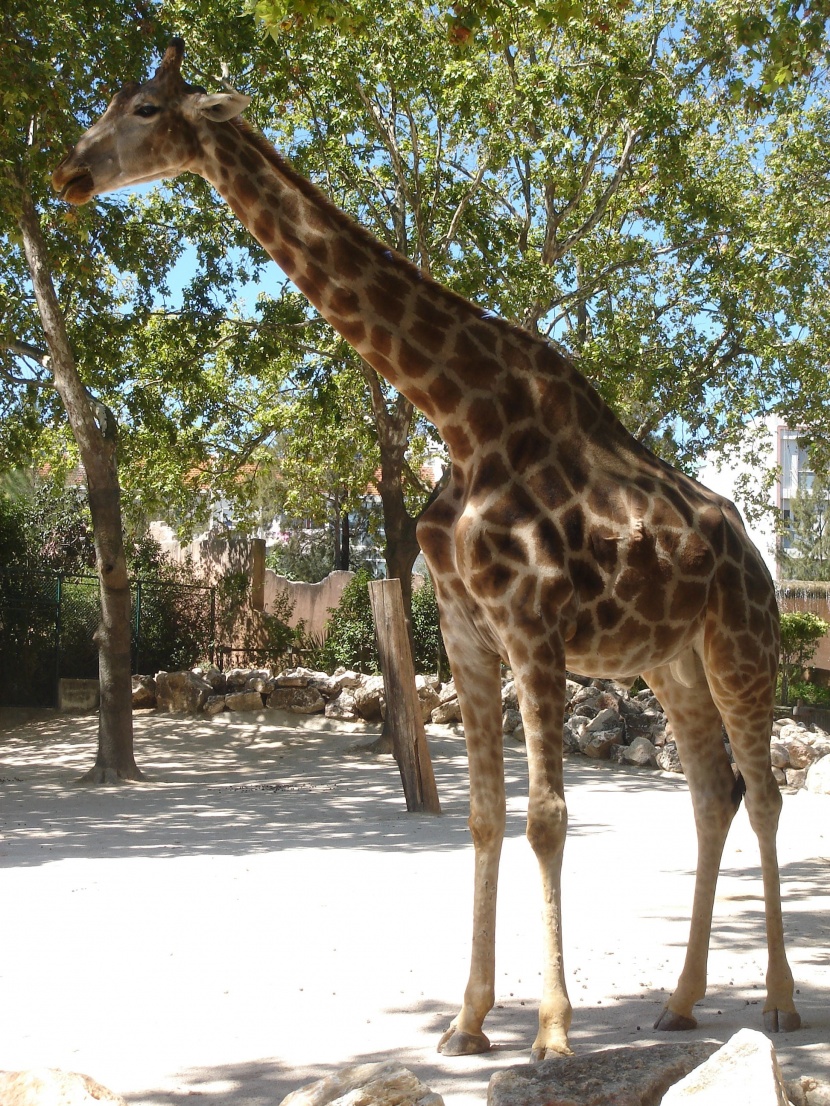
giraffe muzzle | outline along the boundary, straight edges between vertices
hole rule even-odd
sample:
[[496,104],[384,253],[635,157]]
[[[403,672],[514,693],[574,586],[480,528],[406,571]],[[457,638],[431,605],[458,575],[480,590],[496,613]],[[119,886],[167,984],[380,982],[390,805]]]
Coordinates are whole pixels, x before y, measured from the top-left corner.
[[75,205],[85,204],[94,195],[94,184],[92,175],[87,171],[73,174],[69,179],[62,183],[56,180],[57,172],[53,177],[53,186],[58,193],[59,198]]

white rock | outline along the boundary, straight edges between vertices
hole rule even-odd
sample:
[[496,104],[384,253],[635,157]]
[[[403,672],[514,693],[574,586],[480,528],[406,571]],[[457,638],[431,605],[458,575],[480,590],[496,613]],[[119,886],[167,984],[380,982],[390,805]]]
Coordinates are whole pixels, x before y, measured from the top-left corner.
[[440,702],[443,703],[457,698],[457,692],[455,686],[454,679],[443,685],[439,693]]
[[362,675],[352,670],[340,669],[331,678],[332,685],[335,690],[354,689],[361,686],[364,680]]
[[662,1100],[662,1106],[679,1106],[686,1103],[693,1103],[705,1106],[789,1106],[784,1083],[773,1045],[763,1034],[754,1030],[742,1029],[706,1061],[669,1089]]
[[383,716],[385,705],[384,683],[382,676],[372,676],[366,678],[362,685],[354,690],[355,706],[360,716],[368,721],[380,721]]
[[336,1102],[340,1106],[443,1106],[443,1098],[424,1084],[410,1071],[394,1060],[381,1063],[354,1065],[290,1093],[279,1106],[333,1106]]
[[200,677],[189,671],[168,673],[159,671],[155,677],[157,709],[162,711],[196,713],[201,710],[209,695],[213,693],[211,686]]
[[672,741],[668,741],[657,751],[657,760],[659,767],[666,771],[680,774],[684,773],[682,767],[676,744]]
[[806,731],[806,727],[799,723],[789,720],[781,728],[779,735],[779,740],[785,743],[785,744],[793,740],[803,740]]
[[327,718],[342,721],[356,721],[359,717],[355,704],[354,695],[352,691],[346,688],[335,698],[326,703],[324,713]]
[[773,740],[770,745],[771,764],[775,768],[784,769],[790,766],[789,754],[786,746],[783,742]]
[[457,698],[443,701],[432,711],[431,720],[434,724],[445,724],[462,721],[461,710],[460,705]]
[[813,764],[808,771],[806,782],[806,789],[811,792],[818,794],[830,795],[830,756],[824,756]]
[[[324,712],[326,704],[323,697],[318,689],[310,686],[289,686],[275,688],[266,701],[269,708],[286,710],[299,714],[312,714]],[[230,710],[230,698],[228,696],[228,705]]]
[[515,709],[507,708],[503,714],[503,719],[502,732],[505,734],[512,734],[515,730],[522,722],[522,718],[520,712]]
[[422,719],[425,722],[430,721],[432,713],[440,704],[439,694],[420,674],[416,678],[416,689],[421,709]]
[[258,691],[252,690],[244,690],[236,692],[230,693],[225,696],[225,706],[228,711],[237,712],[258,711],[263,709],[263,701],[262,696]]
[[29,1071],[9,1072],[0,1072],[0,1103],[4,1106],[108,1106],[126,1106],[125,1100],[84,1074],[64,1071],[57,1069],[38,1069]]
[[203,710],[204,714],[210,717],[214,716],[226,710],[225,695],[210,695],[207,699],[204,705]]
[[624,760],[629,763],[638,766],[652,765],[656,763],[656,748],[650,740],[642,736],[637,736],[629,746],[621,746],[620,751]]
[[503,684],[501,695],[503,708],[506,709],[518,710],[518,697],[515,685],[515,681],[510,680]]

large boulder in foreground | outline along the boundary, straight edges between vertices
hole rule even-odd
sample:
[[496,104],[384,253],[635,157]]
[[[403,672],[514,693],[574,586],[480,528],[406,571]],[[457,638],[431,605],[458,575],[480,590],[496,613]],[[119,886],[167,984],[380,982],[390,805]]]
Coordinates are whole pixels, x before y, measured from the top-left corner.
[[685,1105],[716,1106],[721,1103],[747,1103],[753,1106],[789,1106],[789,1099],[773,1045],[763,1033],[743,1028],[702,1064],[674,1085],[662,1100],[664,1106],[681,1106]]
[[57,1069],[39,1069],[30,1071],[10,1072],[0,1072],[0,1103],[4,1106],[126,1106],[125,1100],[84,1074],[64,1071]]
[[609,1049],[584,1056],[553,1058],[536,1064],[513,1067],[498,1072],[491,1078],[488,1091],[488,1106],[629,1106],[655,1106],[670,1087],[711,1056],[720,1047],[714,1042],[683,1043]]

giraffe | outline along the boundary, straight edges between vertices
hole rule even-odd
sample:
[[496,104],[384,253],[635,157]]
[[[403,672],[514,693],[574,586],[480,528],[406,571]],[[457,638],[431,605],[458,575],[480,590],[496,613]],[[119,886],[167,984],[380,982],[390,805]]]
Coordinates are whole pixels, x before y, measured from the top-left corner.
[[[588,381],[548,343],[447,290],[369,234],[298,173],[241,116],[250,98],[233,91],[209,94],[181,78],[184,41],[173,38],[152,78],[124,86],[53,173],[53,186],[69,203],[80,204],[103,192],[188,171],[208,179],[284,272],[357,352],[436,424],[452,460],[450,481],[420,520],[418,534],[438,596],[444,635],[461,705],[469,761],[470,825],[475,857],[472,953],[462,1008],[437,1045],[448,1056],[488,1050],[482,1023],[494,1003],[496,892],[506,813],[499,666],[506,662],[514,674],[526,738],[529,795],[526,833],[539,865],[543,893],[544,949],[543,989],[532,1059],[571,1052],[568,1039],[572,1010],[566,989],[562,945],[560,877],[567,821],[562,758],[565,670],[628,682],[642,673],[669,715],[691,794],[698,841],[698,858],[689,939],[682,973],[655,1026],[663,1031],[694,1028],[693,1006],[704,996],[715,887],[725,838],[743,792],[761,853],[768,952],[765,1028],[792,1031],[800,1025],[784,945],[776,839],[781,800],[770,766],[769,740],[778,658],[778,615],[772,581],[734,506],[663,462],[630,435]],[[723,747],[722,724],[730,737],[737,777]]]

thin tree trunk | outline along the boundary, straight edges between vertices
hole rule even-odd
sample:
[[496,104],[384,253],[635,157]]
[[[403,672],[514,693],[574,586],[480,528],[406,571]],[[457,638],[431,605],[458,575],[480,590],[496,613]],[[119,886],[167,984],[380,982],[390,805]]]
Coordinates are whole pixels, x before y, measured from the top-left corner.
[[360,365],[369,388],[379,443],[381,466],[378,488],[383,510],[385,545],[384,555],[387,569],[387,578],[400,578],[404,612],[411,640],[412,569],[420,550],[416,534],[417,519],[409,514],[404,497],[403,480],[406,449],[414,411],[413,405],[402,394],[398,395],[391,410],[387,407],[376,372],[363,360]]
[[348,512],[343,512],[341,520],[341,543],[340,562],[338,566],[341,570],[348,571],[350,564],[350,521]]
[[116,423],[111,411],[103,405],[94,403],[79,377],[52,279],[46,246],[31,195],[21,187],[22,205],[18,220],[44,332],[49,349],[55,384],[65,407],[86,474],[100,588],[102,618],[95,636],[99,651],[100,703],[98,752],[93,768],[81,778],[83,782],[100,783],[143,779],[135,762],[133,748],[131,668],[130,592],[124,549],[116,455]]

